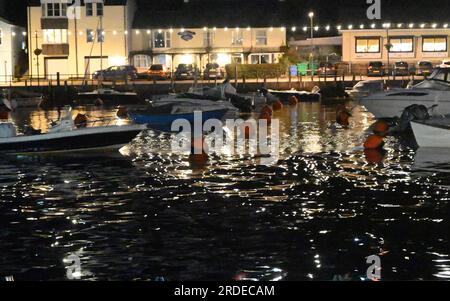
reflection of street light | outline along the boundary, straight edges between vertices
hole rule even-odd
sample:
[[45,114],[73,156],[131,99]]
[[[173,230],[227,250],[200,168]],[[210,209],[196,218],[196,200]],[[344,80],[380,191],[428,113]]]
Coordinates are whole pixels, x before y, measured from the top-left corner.
[[308,15],[309,19],[310,17],[311,25],[311,48],[310,61],[311,75],[313,75],[313,67],[314,49],[314,12],[310,12]]

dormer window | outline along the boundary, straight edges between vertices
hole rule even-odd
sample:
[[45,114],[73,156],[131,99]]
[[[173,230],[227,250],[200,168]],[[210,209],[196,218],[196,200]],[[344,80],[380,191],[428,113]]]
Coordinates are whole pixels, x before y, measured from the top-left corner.
[[43,1],[42,6],[42,17],[49,18],[66,18],[67,16],[67,1],[61,0],[46,0],[48,1]]

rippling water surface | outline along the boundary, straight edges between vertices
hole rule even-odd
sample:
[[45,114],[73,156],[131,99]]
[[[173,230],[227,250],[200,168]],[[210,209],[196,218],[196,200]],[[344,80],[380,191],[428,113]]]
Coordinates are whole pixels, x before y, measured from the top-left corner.
[[[395,138],[388,138],[384,152],[365,153],[361,148],[372,120],[370,115],[356,105],[349,130],[334,126],[336,102],[321,104],[301,104],[295,108],[286,108],[273,116],[280,119],[280,161],[274,166],[259,165],[259,158],[242,155],[223,155],[212,157],[205,165],[191,164],[188,157],[172,154],[170,150],[170,135],[147,131],[118,153],[94,153],[75,155],[3,157],[0,163],[0,277],[13,275],[16,280],[66,280],[66,260],[72,253],[81,259],[81,280],[217,280],[240,279],[279,280],[363,280],[366,276],[366,257],[375,254],[381,256],[382,280],[450,279],[449,236],[449,219],[450,151],[421,150],[417,153],[402,144]],[[30,123],[37,128],[46,129],[49,121],[58,119],[58,111],[31,111],[12,116],[18,125]],[[87,110],[91,119],[115,115],[113,110]]]

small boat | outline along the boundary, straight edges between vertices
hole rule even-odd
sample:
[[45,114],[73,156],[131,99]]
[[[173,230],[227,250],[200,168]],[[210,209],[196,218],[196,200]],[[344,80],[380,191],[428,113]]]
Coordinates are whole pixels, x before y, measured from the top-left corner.
[[146,124],[149,128],[165,132],[172,132],[172,124],[177,120],[183,119],[188,121],[192,126],[196,117],[196,113],[200,113],[202,125],[208,120],[215,119],[220,121],[224,117],[228,110],[227,108],[198,111],[197,112],[191,111],[186,112],[185,108],[172,104],[168,105],[148,108],[129,112],[129,115],[134,122],[138,124]]
[[445,115],[450,114],[450,68],[438,68],[430,77],[416,85],[411,85],[405,89],[397,88],[370,94],[369,96],[363,97],[360,101],[363,106],[377,118],[392,118],[398,116],[402,113],[404,108],[415,104],[430,107],[437,104],[439,105],[439,113]]
[[366,97],[374,93],[384,91],[384,84],[385,84],[383,80],[364,80],[366,81],[361,81],[356,84],[352,89],[346,91],[348,95],[352,98],[356,100]]
[[267,97],[267,95],[272,95],[284,103],[289,103],[289,99],[293,96],[294,96],[301,102],[320,102],[321,100],[321,93],[303,91],[291,90],[281,90],[261,89],[262,93]]
[[9,122],[0,123],[0,153],[17,154],[43,153],[62,152],[73,152],[102,149],[120,149],[131,141],[147,127],[141,125],[107,126],[89,127],[77,126],[72,118],[73,117],[69,109],[65,117],[61,119],[59,123],[53,126],[48,133],[42,133],[38,130],[26,131],[31,134],[18,134],[15,125]]
[[74,101],[76,105],[109,105],[132,104],[138,104],[142,103],[137,93],[133,92],[121,92],[111,89],[102,88],[89,92],[84,92],[78,93],[77,97],[78,98]]
[[12,112],[18,108],[31,107],[38,108],[44,99],[42,94],[20,90],[10,91],[3,89],[0,97],[1,99],[1,103],[5,106]]
[[415,120],[410,122],[413,130],[416,141],[419,147],[447,148],[450,148],[450,116],[445,117],[434,117],[427,120],[419,121]]

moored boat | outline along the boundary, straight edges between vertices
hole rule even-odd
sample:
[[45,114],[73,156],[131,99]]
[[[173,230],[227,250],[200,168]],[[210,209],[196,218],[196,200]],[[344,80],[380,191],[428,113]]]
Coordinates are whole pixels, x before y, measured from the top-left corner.
[[73,152],[100,149],[119,149],[130,142],[141,132],[147,127],[140,125],[136,125],[87,127],[84,125],[75,125],[70,112],[59,123],[51,128],[48,133],[41,133],[35,130],[30,131],[32,134],[27,135],[23,134],[18,134],[15,126],[11,123],[0,123],[0,152],[5,153],[18,154],[37,153],[60,152]]
[[137,93],[133,92],[122,92],[111,89],[100,88],[91,92],[84,92],[78,93],[77,97],[74,101],[76,105],[109,105],[132,104],[137,104],[142,103]]
[[442,148],[450,148],[450,117],[435,117],[430,119],[421,121],[411,121],[411,125],[413,130],[416,141],[419,147]]

